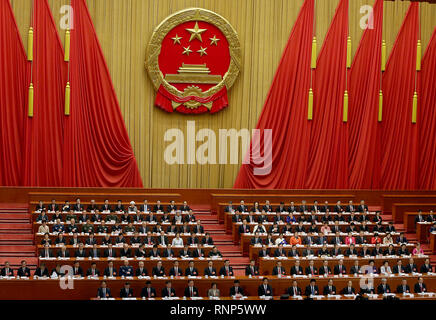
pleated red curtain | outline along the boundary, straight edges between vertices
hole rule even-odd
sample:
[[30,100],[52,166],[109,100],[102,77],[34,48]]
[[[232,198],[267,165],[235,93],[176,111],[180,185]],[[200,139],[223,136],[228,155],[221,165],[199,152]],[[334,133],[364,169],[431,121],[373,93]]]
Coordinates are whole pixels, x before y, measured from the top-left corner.
[[63,174],[65,186],[78,187],[142,187],[142,183],[134,154],[130,142],[105,60],[97,38],[93,24],[84,0],[72,0],[72,5],[74,12],[74,28],[71,32],[71,50],[70,71],[71,93],[71,115],[65,119],[64,159]]
[[27,108],[28,76],[29,66],[27,58],[9,0],[0,0],[0,112],[0,186],[16,186],[21,185],[22,175],[22,161],[24,141],[24,120]]
[[426,189],[436,190],[436,28],[435,28],[422,60],[421,71],[421,79],[418,94],[418,103],[419,145],[419,168],[420,172],[419,179],[419,188]]
[[418,180],[417,168],[418,162],[418,152],[417,125],[412,123],[412,112],[413,98],[415,87],[417,42],[419,33],[419,3],[412,2],[401,27],[386,66],[386,70],[383,75],[383,91],[384,95],[381,143],[382,160],[381,165],[381,188],[389,190],[402,189],[416,189]]
[[307,188],[313,189],[348,188],[348,131],[347,124],[343,122],[343,103],[346,79],[346,71],[348,24],[348,0],[340,0],[333,19],[328,31],[318,58],[315,74],[313,120],[310,143],[310,148],[308,161]]
[[264,164],[257,165],[258,160],[251,156],[249,164],[243,164],[236,179],[234,188],[304,188],[305,174],[309,148],[310,123],[307,119],[308,93],[310,86],[310,65],[312,36],[314,13],[314,0],[306,0],[303,4],[284,51],[256,128],[260,130],[260,150],[269,150],[263,145],[264,129],[272,129],[272,171],[266,175],[256,175],[254,170]]
[[63,186],[62,176],[63,150],[63,122],[64,114],[65,88],[68,70],[67,65],[64,61],[64,52],[49,5],[47,0],[33,0],[34,18],[34,54],[33,67],[34,101],[34,118],[27,118],[26,125],[26,136],[23,186]]
[[383,18],[383,0],[376,0],[373,9],[373,29],[367,28],[363,34],[359,46],[356,51],[351,68],[350,76],[349,97],[349,120],[348,131],[349,153],[348,157],[349,173],[349,188],[354,189],[378,189],[380,186],[380,148],[378,124],[379,91],[381,88],[380,77],[381,79],[381,53]]

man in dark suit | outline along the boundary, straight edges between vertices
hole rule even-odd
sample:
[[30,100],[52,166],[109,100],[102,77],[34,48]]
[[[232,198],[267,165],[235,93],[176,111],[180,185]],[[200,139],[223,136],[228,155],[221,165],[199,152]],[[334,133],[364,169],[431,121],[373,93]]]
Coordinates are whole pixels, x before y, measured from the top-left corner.
[[185,288],[184,292],[184,296],[187,297],[197,297],[199,296],[199,292],[197,288],[194,286],[194,282],[191,278],[189,281],[188,279],[188,287]]
[[5,263],[5,267],[1,269],[0,275],[3,277],[7,277],[6,276],[10,277],[14,276],[14,272],[12,268],[11,269],[10,264],[7,260]]
[[192,257],[196,258],[203,257],[205,256],[204,252],[200,245],[198,243],[197,246],[192,252]]
[[305,271],[306,275],[311,275],[313,276],[318,274],[318,271],[314,265],[314,260],[310,260],[309,262],[309,266],[308,267],[307,266]]
[[351,199],[345,209],[346,212],[350,212],[351,213],[356,211],[356,207],[353,205],[353,201]]
[[151,282],[152,281],[148,281],[150,280],[146,281],[146,285],[141,291],[141,297],[150,298],[155,298],[156,296],[156,292],[155,288],[152,287]]
[[235,279],[234,284],[230,289],[230,296],[233,296],[231,297],[238,295],[242,296],[244,295],[244,291],[242,287],[240,287],[240,281]]
[[86,273],[87,276],[97,277],[100,276],[100,271],[95,267],[97,266],[95,262],[94,261],[91,265],[91,268],[88,269]]
[[322,265],[319,269],[319,274],[320,276],[325,275],[331,275],[331,269],[328,265],[328,260],[324,260],[323,263],[323,267]]
[[269,284],[268,282],[268,278],[264,277],[262,281],[262,283],[258,288],[258,296],[273,296],[273,292],[272,288]]
[[234,276],[233,268],[230,265],[230,261],[225,259],[224,266],[220,268],[219,275],[222,276]]
[[421,222],[425,222],[426,220],[424,216],[422,214],[422,210],[418,210],[418,214],[415,218],[415,223]]
[[182,270],[179,266],[179,263],[176,259],[176,262],[175,260],[172,268],[171,268],[169,272],[169,276],[180,277],[178,276],[183,276],[183,272]]
[[176,292],[172,285],[171,281],[166,281],[166,286],[163,288],[161,293],[162,297],[174,297],[176,296]]
[[324,288],[323,291],[323,295],[335,295],[336,293],[336,288],[333,284],[333,280],[329,278],[328,283]]
[[83,258],[87,256],[86,251],[85,251],[83,243],[81,243],[80,242],[79,247],[75,252],[75,257],[83,257]]
[[161,277],[165,276],[165,271],[163,266],[162,265],[162,261],[158,261],[156,266],[152,268],[152,275],[154,276]]
[[96,243],[94,243],[93,246],[93,248],[89,250],[89,257],[92,258],[99,258],[100,256],[100,251]]
[[188,266],[185,270],[185,276],[198,276],[199,274],[197,268],[195,268],[194,263],[194,261],[190,260]]
[[157,212],[162,211],[162,212],[164,211],[164,207],[161,204],[160,200],[157,200],[156,203],[156,205],[154,205],[153,210],[153,212]]
[[177,211],[177,206],[175,205],[175,201],[173,200],[171,200],[170,203],[167,208],[167,212],[170,213],[173,211]]
[[117,257],[117,254],[115,249],[113,249],[113,245],[112,244],[108,244],[108,248],[104,250],[104,256],[105,258],[110,257],[114,258]]
[[98,288],[97,297],[98,298],[110,298],[111,296],[111,291],[107,286],[107,285],[106,281],[102,281],[101,284],[102,285]]
[[341,204],[341,201],[337,201],[336,205],[334,206],[334,210],[332,211],[339,213],[339,212],[343,212],[344,210]]
[[299,212],[303,213],[309,211],[309,208],[307,204],[306,205],[306,200],[302,200],[302,203],[299,208]]
[[262,249],[259,251],[258,256],[261,257],[266,257],[270,256],[270,252],[268,248],[267,249],[266,245],[262,245]]
[[343,259],[340,259],[338,263],[334,268],[334,274],[337,275],[341,275],[339,274],[345,275],[346,273],[346,268],[344,264],[343,263]]
[[410,293],[410,288],[408,284],[406,279],[403,279],[401,284],[397,286],[396,293],[401,294],[406,293]]
[[430,260],[427,258],[426,258],[423,265],[421,266],[420,271],[421,273],[425,273],[432,272],[433,270],[433,268],[431,264],[430,265]]
[[282,265],[282,263],[281,261],[277,261],[276,266],[273,268],[272,273],[273,276],[283,275],[284,276],[286,274],[285,269]]
[[393,268],[393,273],[396,274],[401,273],[405,273],[405,269],[403,265],[402,264],[402,260],[400,259],[398,260],[397,261],[397,266],[396,264]]
[[101,207],[101,211],[104,212],[112,212],[112,209],[108,199],[107,198],[104,202],[104,203]]
[[378,294],[391,293],[391,290],[389,284],[387,284],[387,279],[385,278],[384,277],[381,281],[381,282],[377,288],[377,292]]
[[352,281],[348,281],[347,285],[346,287],[342,289],[341,294],[346,295],[348,295],[355,294],[355,290],[352,285]]
[[291,275],[303,275],[303,269],[300,265],[300,260],[295,260],[294,266],[291,267],[290,271]]
[[296,280],[293,280],[292,282],[292,286],[291,286],[287,289],[287,293],[292,297],[296,296],[300,296],[302,295],[302,291],[301,288],[298,287],[298,284]]
[[83,274],[83,270],[80,266],[80,265],[79,261],[75,261],[73,267],[73,276],[78,276],[83,277],[84,273]]
[[120,266],[119,273],[120,276],[131,277],[133,277],[134,273],[134,271],[133,267],[129,265],[129,260],[125,259],[122,266]]
[[257,266],[255,264],[255,260],[250,260],[250,264],[246,267],[245,271],[245,275],[248,276],[255,276],[259,275],[259,270]]
[[361,200],[359,205],[358,207],[358,211],[362,213],[363,212],[368,211],[368,206],[366,205],[364,200]]
[[224,208],[224,212],[231,212],[236,209],[233,207],[232,201],[229,201],[229,204]]
[[241,213],[246,212],[248,211],[248,207],[245,204],[244,200],[242,200],[241,199],[240,204],[237,208],[237,210],[241,212]]
[[130,288],[130,284],[131,283],[127,282],[123,285],[125,286],[120,290],[120,297],[123,298],[128,298],[133,297],[133,290],[134,289]]
[[414,287],[414,292],[416,293],[420,293],[427,292],[427,289],[422,277],[419,277],[417,282]]
[[84,207],[79,198],[77,198],[76,201],[75,205],[73,206],[73,210],[77,212],[84,211]]
[[205,277],[206,275],[209,276],[217,276],[217,274],[216,270],[213,266],[213,261],[209,261],[208,264],[209,265],[205,268],[204,273]]
[[54,199],[52,199],[52,201],[50,205],[48,206],[47,211],[51,212],[55,212],[59,211],[59,207],[57,203],[56,205],[56,200]]
[[300,209],[296,206],[295,206],[294,202],[291,202],[289,208],[288,206],[288,210],[287,211],[291,213],[296,212],[300,211],[298,210]]
[[250,233],[250,227],[247,223],[247,220],[244,219],[243,222],[243,224],[239,226],[239,233],[242,234],[246,233]]
[[141,277],[148,276],[148,272],[146,268],[144,266],[144,261],[139,261],[138,266],[138,267],[135,272],[136,277],[143,276]]
[[414,263],[414,259],[410,257],[409,262],[405,267],[405,272],[410,274],[411,273],[417,273],[418,271],[417,265]]
[[45,263],[41,263],[39,267],[35,270],[34,276],[37,277],[49,277],[49,271],[46,267]]
[[109,261],[108,263],[108,267],[105,268],[104,272],[104,276],[109,277],[115,277],[117,276],[117,272],[113,265],[113,261]]
[[308,296],[315,295],[319,295],[319,290],[317,285],[316,284],[316,280],[311,278],[310,283],[305,289],[305,295]]

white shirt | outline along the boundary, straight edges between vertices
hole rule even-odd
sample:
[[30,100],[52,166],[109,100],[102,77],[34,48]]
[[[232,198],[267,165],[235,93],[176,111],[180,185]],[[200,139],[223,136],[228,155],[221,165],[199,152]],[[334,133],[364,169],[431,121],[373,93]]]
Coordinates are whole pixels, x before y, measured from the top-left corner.
[[182,246],[184,245],[183,240],[182,238],[174,238],[172,241],[172,246]]

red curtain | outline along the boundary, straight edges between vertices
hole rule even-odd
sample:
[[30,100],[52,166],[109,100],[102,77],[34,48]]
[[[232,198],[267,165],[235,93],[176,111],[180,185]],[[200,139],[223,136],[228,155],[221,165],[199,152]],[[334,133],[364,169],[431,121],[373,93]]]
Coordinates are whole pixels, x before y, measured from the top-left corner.
[[34,0],[34,50],[33,73],[34,95],[34,118],[27,118],[25,158],[23,185],[30,186],[62,186],[63,136],[63,121],[65,94],[65,88],[68,70],[67,65],[64,61],[64,53],[51,12],[47,0]]
[[422,60],[421,71],[421,81],[418,94],[419,128],[420,139],[419,142],[419,167],[420,171],[419,182],[420,189],[427,189],[436,190],[436,28],[435,28],[424,56]]
[[341,0],[338,6],[319,55],[315,72],[313,122],[312,127],[308,165],[307,188],[313,189],[348,188],[348,145],[347,124],[343,122],[343,105],[346,77],[346,62],[348,27],[348,0]]
[[381,124],[382,136],[381,150],[382,154],[381,171],[381,188],[390,190],[401,189],[417,189],[418,144],[417,139],[417,125],[412,123],[412,105],[415,86],[416,66],[416,47],[419,31],[419,3],[412,2],[409,8],[395,42],[383,76],[383,91],[384,95],[383,112],[383,120]]
[[260,150],[264,150],[263,130],[272,128],[272,171],[267,175],[256,175],[254,170],[265,164],[256,165],[257,159],[250,157],[250,164],[243,164],[234,184],[235,188],[304,188],[310,129],[310,123],[307,119],[308,93],[310,86],[310,65],[312,36],[314,13],[314,0],[306,0],[302,7],[287,44],[277,70],[256,128],[261,130],[260,139]]
[[24,140],[24,119],[26,115],[28,90],[28,75],[29,67],[26,54],[20,36],[9,0],[0,0],[0,107],[0,185],[5,186],[16,186],[21,185],[22,173],[22,160]]
[[64,185],[74,187],[142,187],[142,183],[138,168],[108,70],[93,24],[84,0],[72,0],[72,5],[74,12],[74,28],[71,32],[71,50],[70,71],[71,93],[71,115],[65,119],[64,146],[64,164],[63,169]]
[[349,173],[349,188],[354,189],[378,189],[380,186],[380,148],[378,126],[379,91],[381,88],[380,80],[381,76],[381,51],[383,20],[383,0],[376,0],[373,9],[373,29],[367,28],[363,34],[352,63],[350,75],[349,98],[349,153],[348,157]]

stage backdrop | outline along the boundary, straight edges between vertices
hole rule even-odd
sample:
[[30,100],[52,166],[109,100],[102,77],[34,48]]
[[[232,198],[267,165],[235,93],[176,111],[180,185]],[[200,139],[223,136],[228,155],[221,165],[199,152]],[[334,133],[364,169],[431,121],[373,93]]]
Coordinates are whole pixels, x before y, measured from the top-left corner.
[[[88,0],[87,4],[112,78],[120,106],[142,177],[144,187],[156,187],[207,188],[232,187],[239,169],[240,165],[167,165],[164,160],[164,132],[170,128],[180,128],[186,135],[186,120],[196,120],[196,129],[209,128],[217,133],[220,128],[253,129],[256,125],[280,59],[304,0],[256,0],[252,1],[212,0]],[[229,108],[215,115],[189,116],[166,113],[153,106],[155,93],[144,66],[147,45],[153,30],[165,17],[177,11],[189,7],[200,7],[214,11],[226,18],[238,32],[241,42],[243,58],[241,74],[229,94]],[[383,37],[386,41],[388,57],[410,3],[406,1],[386,2],[383,7]],[[318,55],[338,4],[339,0],[317,0],[315,4],[315,32],[318,44]],[[359,10],[362,5],[373,4],[374,0],[351,0],[349,7],[349,24],[353,56],[357,48],[363,32],[359,25],[362,15]],[[436,24],[436,4],[420,3],[420,22],[423,53],[426,48]],[[27,36],[30,19],[30,0],[10,0],[24,44],[27,44]],[[58,29],[61,17],[60,8],[66,4],[70,4],[70,0],[48,0],[63,44],[65,31]]]

